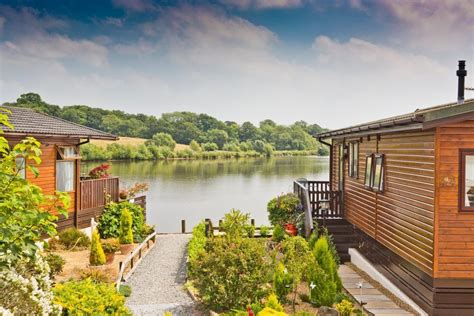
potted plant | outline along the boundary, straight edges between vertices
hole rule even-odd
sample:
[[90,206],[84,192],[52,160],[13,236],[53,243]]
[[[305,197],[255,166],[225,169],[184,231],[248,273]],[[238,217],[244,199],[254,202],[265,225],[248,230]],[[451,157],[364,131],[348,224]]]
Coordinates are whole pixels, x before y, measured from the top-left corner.
[[102,247],[104,251],[106,258],[106,263],[109,264],[113,262],[116,253],[120,251],[120,244],[118,240],[114,238],[110,238],[102,241]]
[[133,237],[132,224],[132,216],[131,212],[127,209],[123,209],[121,214],[120,225],[119,237],[121,253],[124,254],[129,254],[134,247],[133,243],[134,241]]
[[296,236],[298,232],[296,225],[293,223],[287,223],[283,225],[286,233],[291,236]]
[[127,200],[129,195],[129,194],[127,189],[123,189],[121,190],[120,190],[119,194],[119,198],[123,200]]
[[108,170],[110,167],[110,165],[105,163],[102,164],[94,168],[89,171],[89,177],[92,179],[102,179],[107,178],[109,177]]

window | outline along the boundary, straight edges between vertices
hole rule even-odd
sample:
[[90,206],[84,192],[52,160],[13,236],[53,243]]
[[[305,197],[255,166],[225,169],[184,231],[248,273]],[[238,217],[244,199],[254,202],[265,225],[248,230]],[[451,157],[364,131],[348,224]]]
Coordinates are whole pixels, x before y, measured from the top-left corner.
[[18,157],[15,159],[17,171],[20,178],[25,179],[26,177],[26,167],[25,158],[22,157]]
[[350,177],[358,178],[358,167],[359,147],[359,143],[355,142],[351,142],[353,143],[349,143],[349,168],[348,173]]
[[76,178],[76,159],[80,159],[80,156],[78,155],[77,148],[73,146],[68,147],[57,147],[56,173],[56,190],[63,192],[69,192],[74,191],[75,186],[74,185]]
[[378,154],[371,154],[366,157],[366,165],[365,178],[364,183],[366,187],[380,192],[383,191],[384,181],[384,155]]
[[461,149],[460,156],[461,156],[460,177],[460,182],[459,186],[460,192],[459,194],[460,198],[460,211],[474,211],[474,149],[466,150]]

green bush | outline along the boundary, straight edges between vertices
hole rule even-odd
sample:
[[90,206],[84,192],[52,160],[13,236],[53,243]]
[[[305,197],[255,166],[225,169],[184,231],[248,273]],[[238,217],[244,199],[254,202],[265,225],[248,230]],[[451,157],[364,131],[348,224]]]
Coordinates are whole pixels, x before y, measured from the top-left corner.
[[283,262],[286,267],[291,275],[295,278],[295,282],[299,283],[304,275],[306,274],[308,266],[312,260],[312,254],[308,245],[308,243],[303,237],[297,236],[295,237],[287,238],[282,242]]
[[316,230],[312,232],[309,239],[308,240],[308,244],[310,249],[313,249],[319,237],[317,232]]
[[106,263],[106,259],[104,251],[101,246],[100,237],[97,231],[95,229],[92,233],[92,239],[90,252],[89,263],[94,266],[97,265],[103,265]]
[[109,276],[103,271],[99,269],[95,268],[87,268],[82,270],[81,269],[80,274],[81,280],[90,279],[92,282],[97,283],[108,283],[111,281]]
[[132,292],[132,290],[130,286],[128,285],[120,285],[119,289],[119,293],[123,295],[125,297],[130,297],[130,296]]
[[48,263],[50,270],[50,277],[53,277],[62,272],[64,266],[66,262],[62,257],[56,254],[50,253],[48,253],[44,258],[47,263]]
[[246,227],[248,224],[251,215],[243,213],[239,210],[234,210],[234,209],[229,212],[225,214],[221,226],[222,229],[225,233],[228,238],[240,238],[246,231]]
[[273,279],[273,286],[275,293],[280,301],[285,302],[287,295],[291,292],[293,285],[293,275],[289,274],[283,263],[279,262],[276,267],[274,272]]
[[120,243],[118,239],[114,238],[111,238],[101,241],[101,245],[104,252],[104,253],[108,254],[118,252],[120,249]]
[[237,309],[257,301],[263,298],[267,295],[268,289],[266,285],[269,280],[270,274],[270,261],[267,256],[264,244],[259,239],[241,238],[233,240],[226,238],[211,238],[207,240],[206,251],[198,260],[195,269],[194,285],[206,306],[218,312],[233,309]]
[[245,225],[244,227],[247,237],[252,238],[254,237],[255,233],[255,226],[251,225]]
[[132,228],[133,234],[135,241],[139,242],[147,235],[143,233],[144,225],[144,215],[142,207],[138,205],[128,202],[122,202],[118,203],[111,203],[106,206],[105,210],[99,219],[97,228],[100,234],[101,238],[107,239],[108,238],[118,238],[120,230],[120,220],[123,209],[128,209],[132,214],[133,219]]
[[276,295],[274,294],[270,294],[266,300],[265,307],[267,307],[279,312],[283,312],[284,310],[283,306],[280,303]]
[[174,150],[176,145],[176,141],[174,140],[172,136],[166,133],[158,133],[154,135],[153,135],[152,139],[147,141],[147,144],[152,144],[156,146],[162,146],[170,148],[172,150]]
[[199,144],[199,143],[194,140],[192,140],[189,144],[191,150],[193,150],[195,152],[200,152],[202,150],[200,145]]
[[260,236],[263,237],[268,237],[270,234],[269,235],[270,229],[268,226],[262,226],[264,225],[260,226]]
[[217,144],[215,143],[207,142],[209,143],[203,143],[201,146],[204,151],[208,151],[210,152],[217,151],[219,148]]
[[89,238],[85,233],[81,231],[76,228],[68,228],[63,231],[60,232],[58,236],[59,240],[60,243],[70,250],[71,249],[77,248],[88,247],[90,244],[90,240]]
[[293,223],[295,220],[296,212],[297,208],[300,203],[299,199],[296,195],[292,193],[287,193],[289,194],[282,195],[270,200],[267,206],[267,210],[269,214],[269,220],[272,225],[283,225],[287,223]]
[[194,269],[198,258],[205,252],[205,247],[207,239],[205,233],[205,222],[201,222],[193,228],[192,237],[188,244],[189,271],[189,274],[192,276],[195,269]]
[[336,285],[337,292],[340,292],[342,288],[342,283],[337,270],[337,264],[329,244],[328,239],[324,234],[318,239],[313,248],[313,252],[315,259],[318,264],[326,273],[330,278]]
[[121,244],[132,244],[134,240],[133,239],[132,223],[133,221],[131,212],[127,209],[125,207],[122,211],[120,222],[120,229],[119,240]]
[[123,296],[115,291],[114,286],[104,283],[95,283],[88,279],[80,281],[70,281],[57,284],[53,290],[54,294],[54,302],[63,307],[63,312],[67,315],[102,315],[106,314],[111,315],[132,315],[125,305],[125,300]]
[[331,306],[334,304],[337,291],[337,287],[336,284],[328,274],[327,274],[316,262],[309,267],[309,272],[307,277],[309,286],[310,295],[310,299],[311,303],[317,306]]
[[282,226],[277,224],[277,225],[274,226],[273,231],[272,239],[277,242],[279,242],[283,241],[286,237],[286,233]]
[[347,300],[342,300],[340,303],[336,304],[335,309],[339,312],[340,316],[351,316],[352,313],[354,309],[354,307],[351,301]]

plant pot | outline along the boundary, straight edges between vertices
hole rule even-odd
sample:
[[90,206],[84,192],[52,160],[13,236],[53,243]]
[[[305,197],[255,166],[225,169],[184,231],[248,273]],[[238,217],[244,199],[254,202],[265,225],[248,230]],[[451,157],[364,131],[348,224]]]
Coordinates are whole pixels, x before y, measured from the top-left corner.
[[105,254],[106,256],[106,264],[109,264],[113,262],[114,261],[115,253],[107,253]]
[[134,247],[134,244],[121,244],[120,246],[121,254],[123,255],[127,255],[131,253]]
[[284,225],[285,231],[288,234],[292,236],[296,236],[297,234],[297,229],[295,225],[289,223]]

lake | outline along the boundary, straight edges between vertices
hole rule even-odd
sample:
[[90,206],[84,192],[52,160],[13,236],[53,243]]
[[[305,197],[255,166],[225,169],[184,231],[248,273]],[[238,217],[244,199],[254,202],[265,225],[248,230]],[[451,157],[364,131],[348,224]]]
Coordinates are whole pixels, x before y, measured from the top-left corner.
[[[205,218],[209,218],[216,223],[222,218],[223,214],[234,208],[250,214],[255,220],[257,225],[268,225],[266,206],[269,200],[279,194],[292,191],[293,180],[302,177],[312,180],[328,180],[329,161],[327,157],[304,156],[306,157],[283,157],[216,160],[133,161],[117,161],[111,162],[110,174],[120,177],[121,187],[128,187],[137,182],[146,182],[150,185],[147,194],[147,223],[156,225],[157,231],[167,233],[180,231],[182,218],[186,220],[187,230],[191,230],[194,225]],[[83,170],[89,170],[99,163],[83,163]]]

